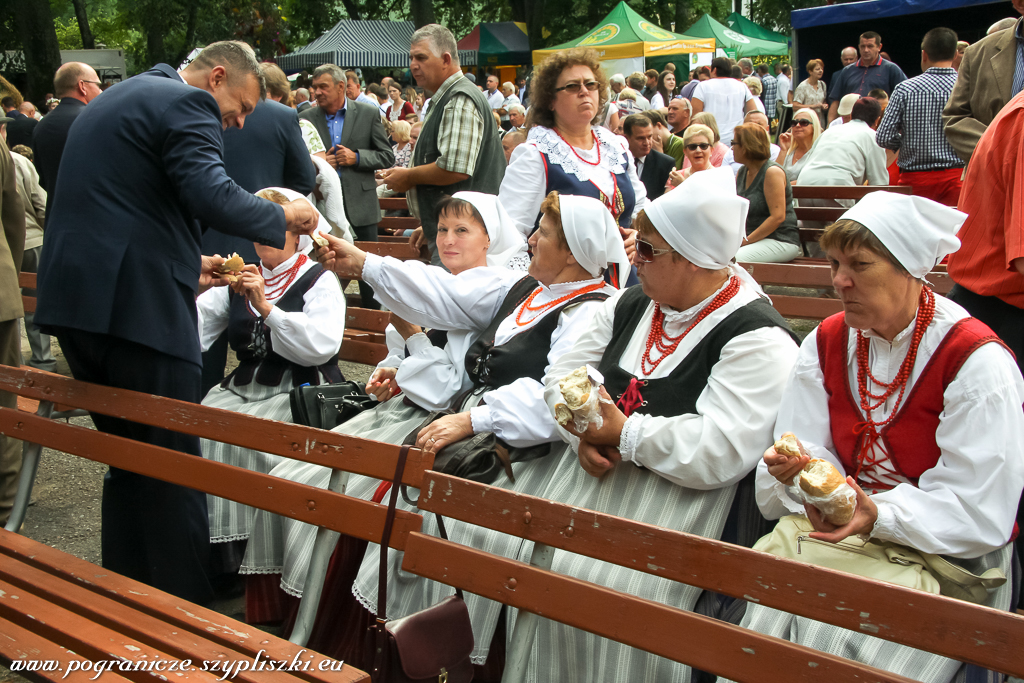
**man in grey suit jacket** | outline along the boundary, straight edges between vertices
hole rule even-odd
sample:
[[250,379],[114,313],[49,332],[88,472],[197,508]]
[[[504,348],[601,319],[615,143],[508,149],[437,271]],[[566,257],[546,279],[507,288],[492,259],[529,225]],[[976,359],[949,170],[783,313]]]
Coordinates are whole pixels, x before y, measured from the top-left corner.
[[[974,150],[991,121],[1019,90],[1014,90],[1014,79],[1018,48],[1018,37],[1022,32],[1022,20],[1018,19],[1014,27],[992,33],[966,49],[958,72],[957,81],[943,112],[942,120],[946,137],[958,156],[968,163]],[[1019,12],[1024,13],[1024,0],[1013,0],[1013,5]]]
[[[395,161],[394,153],[382,123],[379,108],[346,99],[345,91],[347,82],[344,71],[334,64],[324,64],[313,71],[312,87],[318,105],[299,114],[299,118],[311,121],[317,129],[327,149],[327,161],[338,170],[342,187],[345,213],[358,240],[377,241],[377,224],[380,218],[379,204],[376,192],[375,170],[393,168]],[[378,309],[370,287],[361,281],[360,288],[363,307]]]

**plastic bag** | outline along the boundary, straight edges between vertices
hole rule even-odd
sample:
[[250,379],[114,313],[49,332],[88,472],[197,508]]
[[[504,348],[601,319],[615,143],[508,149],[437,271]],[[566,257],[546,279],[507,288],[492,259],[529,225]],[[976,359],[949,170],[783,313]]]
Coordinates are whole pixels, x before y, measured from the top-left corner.
[[585,433],[592,423],[599,430],[603,425],[603,421],[600,404],[601,400],[608,402],[608,400],[599,398],[599,389],[603,384],[603,375],[591,366],[587,364],[586,368],[592,387],[587,400],[579,409],[572,411],[574,429],[581,434]]
[[857,496],[855,491],[848,483],[844,482],[829,494],[825,496],[815,496],[804,491],[799,485],[799,473],[792,483],[790,488],[795,498],[816,507],[830,523],[841,526],[849,522],[855,510]]

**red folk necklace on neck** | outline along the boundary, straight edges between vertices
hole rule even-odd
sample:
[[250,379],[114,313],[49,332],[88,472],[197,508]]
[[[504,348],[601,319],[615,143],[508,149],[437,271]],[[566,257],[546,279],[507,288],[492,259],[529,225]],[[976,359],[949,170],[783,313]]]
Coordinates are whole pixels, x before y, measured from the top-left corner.
[[[917,316],[909,349],[893,381],[889,383],[880,381],[872,375],[869,366],[869,340],[858,329],[856,350],[858,389],[861,407],[866,419],[855,426],[855,432],[865,435],[858,456],[855,477],[866,467],[874,466],[887,457],[882,453],[878,458],[872,455],[873,446],[879,441],[880,431],[893,421],[897,415],[905,393],[907,383],[914,367],[919,347],[924,334],[934,317],[935,305],[935,296],[927,286],[921,292]],[[879,423],[871,417],[872,412],[882,407],[895,393],[896,399],[889,417]],[[873,394],[869,381],[883,389],[883,394]]]
[[[693,322],[678,337],[672,337],[666,334],[663,327],[665,315],[661,309],[660,304],[656,303],[645,351],[641,360],[641,371],[644,376],[650,376],[662,361],[673,353],[681,342],[694,327],[716,310],[720,308],[735,296],[739,289],[739,280],[738,276],[732,276],[727,284],[710,303],[701,311]],[[657,360],[653,360],[651,356],[652,348],[656,348],[661,353]]]
[[566,140],[555,127],[555,132],[560,138],[569,148],[578,159],[584,163],[593,166],[599,166],[601,161],[601,151],[599,142],[595,131],[591,128],[591,134],[593,138],[595,147],[597,151],[597,162],[592,162],[585,159],[576,151],[575,147]]
[[308,257],[304,254],[300,254],[295,263],[290,268],[283,272],[265,279],[265,297],[268,301],[275,300],[284,294],[296,278],[299,271],[304,264],[308,261]]
[[[581,295],[600,289],[604,286],[605,282],[597,282],[574,291],[568,294],[535,307],[531,305],[533,301],[541,292],[543,288],[539,287],[533,291],[516,314],[516,324],[521,327],[529,325],[540,317],[550,309],[575,297]],[[524,312],[538,313],[528,320],[522,320]]]

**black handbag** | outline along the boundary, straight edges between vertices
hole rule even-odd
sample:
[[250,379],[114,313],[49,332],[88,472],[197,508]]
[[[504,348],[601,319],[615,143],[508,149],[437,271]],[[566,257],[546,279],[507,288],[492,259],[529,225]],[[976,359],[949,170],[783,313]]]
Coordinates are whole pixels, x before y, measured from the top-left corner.
[[[387,552],[396,509],[397,495],[410,445],[404,445],[401,449],[390,493],[389,505],[380,547],[380,561],[377,617],[374,626],[376,647],[371,678],[374,683],[471,683],[474,673],[470,656],[474,647],[474,639],[468,610],[461,590],[426,609],[400,619],[388,621],[385,613],[387,601]],[[447,539],[442,519],[436,516],[442,538]]]
[[[523,462],[540,458],[550,454],[552,444],[546,443],[528,447],[519,448],[509,446],[492,432],[482,432],[446,446],[435,455],[433,470],[442,473],[486,484],[493,484],[503,470],[511,481],[515,481],[511,466],[514,462]],[[439,418],[453,414],[452,409],[432,412],[406,439],[406,443],[414,444],[420,431]]]
[[351,380],[334,384],[313,386],[306,384],[293,388],[290,392],[290,400],[293,422],[325,430],[330,430],[365,410],[375,407],[377,403],[375,398],[366,394],[362,386]]

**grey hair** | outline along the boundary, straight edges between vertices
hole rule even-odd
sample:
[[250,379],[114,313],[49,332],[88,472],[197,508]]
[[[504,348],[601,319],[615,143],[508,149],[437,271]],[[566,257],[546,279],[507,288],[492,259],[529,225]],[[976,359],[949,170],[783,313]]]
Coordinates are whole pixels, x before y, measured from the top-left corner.
[[526,110],[524,106],[520,104],[515,104],[510,107],[509,110],[510,113],[513,113],[525,115],[526,114]]
[[645,75],[639,72],[635,72],[627,78],[627,83],[630,88],[639,92],[644,87],[646,79]]
[[991,25],[986,31],[986,35],[989,35],[993,33],[1013,27],[1017,22],[1017,18],[1009,17],[1000,20]]
[[340,83],[347,83],[347,79],[345,71],[335,64],[324,64],[314,69],[312,73],[312,78],[316,78],[325,74],[330,76],[336,85]]
[[680,96],[673,99],[679,101],[687,111],[692,113],[692,105],[689,99]]
[[625,84],[625,77],[621,74],[618,73],[613,75],[609,79],[610,83]]
[[442,58],[446,52],[451,56],[453,66],[460,66],[457,44],[454,36],[449,29],[439,24],[428,24],[414,31],[411,40],[411,44],[426,41],[430,50],[437,58]]
[[631,88],[625,87],[619,94],[619,100],[625,100],[636,101],[637,96],[636,91]]
[[742,58],[738,61],[738,65],[741,67],[747,67],[753,70],[753,63],[751,59],[747,58]]
[[251,46],[241,41],[220,41],[212,43],[202,50],[185,69],[208,70],[218,66],[224,67],[228,74],[229,82],[239,76],[251,76],[256,79],[259,85],[259,96],[262,101],[266,96],[266,83],[259,63]]

